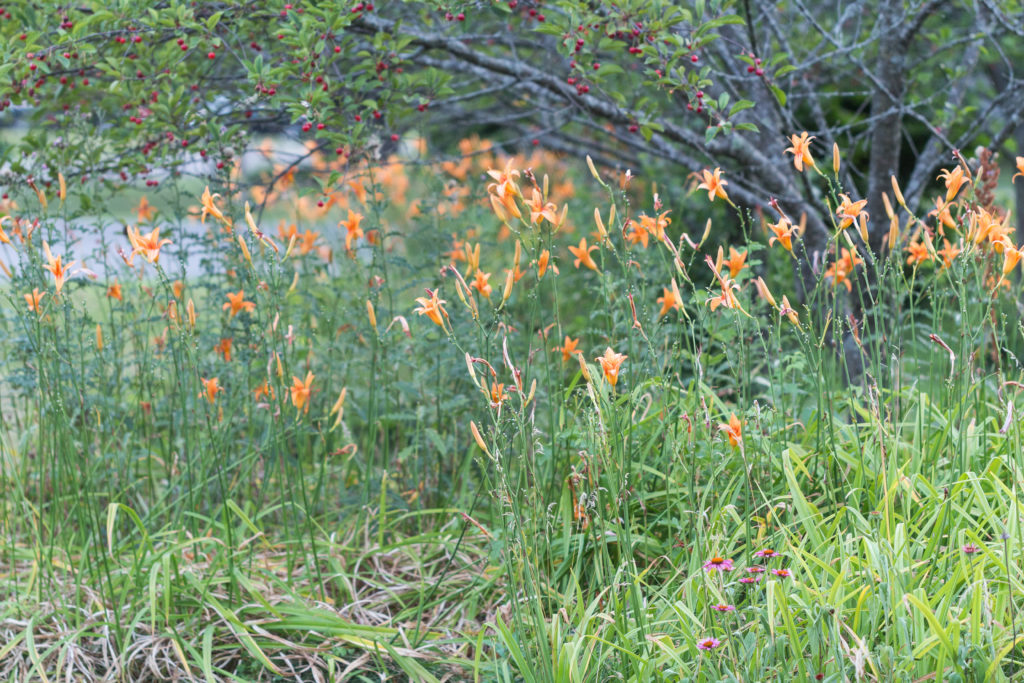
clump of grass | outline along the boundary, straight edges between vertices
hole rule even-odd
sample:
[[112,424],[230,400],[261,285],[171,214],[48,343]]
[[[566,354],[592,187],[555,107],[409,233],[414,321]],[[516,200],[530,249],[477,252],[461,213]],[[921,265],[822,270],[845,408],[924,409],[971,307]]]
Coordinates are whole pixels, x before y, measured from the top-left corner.
[[[23,210],[7,206],[17,262],[8,266],[0,483],[4,490],[0,673],[19,678],[355,679],[587,681],[830,679],[938,676],[991,681],[1017,675],[1021,576],[1018,276],[1014,236],[993,197],[956,181],[978,169],[966,160],[944,175],[943,206],[931,217],[913,214],[894,185],[890,217],[868,217],[834,173],[804,168],[836,217],[826,249],[809,253],[794,215],[757,216],[728,200],[728,179],[709,169],[669,208],[642,182],[540,153],[531,158],[498,155],[485,141],[465,141],[463,158],[433,167],[407,166],[401,157],[348,169],[313,159],[344,179],[314,202],[297,179],[276,174],[273,187],[247,196],[230,184],[197,197],[148,199],[113,265],[66,274],[66,196]],[[865,249],[871,220],[891,225],[881,253]],[[206,228],[195,234],[186,205],[194,200]],[[191,253],[206,253],[203,274],[191,273]]]

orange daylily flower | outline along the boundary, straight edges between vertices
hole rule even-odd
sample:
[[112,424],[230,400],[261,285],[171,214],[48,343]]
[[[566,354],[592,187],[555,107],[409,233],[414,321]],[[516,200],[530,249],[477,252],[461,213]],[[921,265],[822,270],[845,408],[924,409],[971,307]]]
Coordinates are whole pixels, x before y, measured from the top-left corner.
[[150,232],[145,235],[141,235],[137,229],[130,226],[126,226],[126,230],[128,237],[133,249],[131,253],[132,258],[136,254],[142,254],[145,259],[153,264],[158,263],[161,248],[166,244],[173,243],[168,239],[159,239],[159,228],[155,228]]
[[233,338],[222,338],[214,348],[215,353],[221,354],[226,362],[230,362],[232,355],[232,346]]
[[580,339],[572,339],[567,335],[566,335],[562,345],[554,347],[551,351],[560,351],[562,355],[562,361],[566,362],[571,358],[573,354],[579,353],[577,346]]
[[152,220],[155,214],[155,208],[149,202],[147,197],[143,195],[136,209],[139,223]]
[[663,317],[670,311],[674,309],[679,310],[682,304],[671,287],[663,287],[663,296],[656,299],[656,302],[661,304],[661,309],[659,313],[659,317]]
[[253,391],[255,400],[259,401],[261,397],[266,396],[272,399],[275,398],[275,392],[273,387],[269,385],[269,381],[264,379],[263,383],[256,387]]
[[343,225],[346,229],[345,245],[347,251],[351,251],[351,246],[352,242],[364,236],[364,232],[360,227],[360,223],[364,216],[349,209],[347,220],[338,222],[339,227]]
[[[538,259],[538,280],[542,279],[548,268],[551,255],[549,250],[545,249],[541,253]],[[551,263],[550,267],[556,275],[559,273],[558,267]]]
[[614,387],[617,383],[621,365],[628,357],[622,354],[614,352],[611,347],[607,347],[603,356],[595,359],[600,363],[605,378],[608,383]]
[[444,319],[448,319],[448,315],[442,306],[447,302],[438,298],[437,292],[426,289],[430,298],[422,297],[416,298],[416,302],[421,305],[413,311],[421,315],[425,315],[436,324],[444,329]]
[[488,281],[491,274],[489,274],[477,269],[474,275],[474,280],[470,285],[470,287],[475,289],[486,298],[489,298],[492,291],[492,287]]
[[799,136],[794,134],[789,137],[792,146],[786,149],[784,153],[792,153],[794,156],[794,165],[797,171],[803,172],[805,164],[810,167],[815,167],[815,163],[810,153],[810,142],[816,138],[813,136],[808,137],[808,133],[805,131]]
[[532,191],[532,198],[525,203],[529,206],[531,222],[533,224],[539,224],[541,219],[547,220],[550,224],[554,226],[558,224],[557,206],[553,202],[544,203],[543,198],[535,187]]
[[301,412],[308,412],[309,408],[309,400],[311,393],[311,386],[314,376],[312,372],[308,372],[304,380],[293,375],[293,383],[290,388],[291,400],[296,409]]
[[935,198],[935,204],[936,208],[928,213],[928,216],[936,216],[936,222],[940,234],[944,234],[944,227],[952,229],[956,229],[956,224],[950,212],[950,205],[940,196]]
[[283,219],[278,226],[279,235],[282,241],[288,243],[292,237],[298,237],[298,232],[296,224],[286,224]]
[[1004,256],[1004,261],[1002,269],[1002,274],[1004,277],[1010,273],[1016,266],[1024,252],[1012,244],[1004,244],[1003,254]]
[[257,305],[253,302],[244,300],[244,290],[241,289],[236,293],[227,292],[228,302],[223,305],[221,309],[230,311],[229,317],[233,317],[239,312],[243,310],[251,313]]
[[832,279],[837,284],[844,284],[848,291],[852,291],[852,283],[848,277],[853,271],[856,266],[863,263],[863,259],[859,259],[850,249],[844,248],[841,250],[842,256],[825,270],[824,277]]
[[47,261],[43,268],[48,271],[54,276],[55,282],[56,293],[59,294],[67,278],[70,274],[70,267],[76,262],[72,261],[65,264],[62,262],[63,256],[54,257],[51,252],[48,243],[44,241],[43,245]]
[[792,236],[795,230],[791,223],[784,216],[775,224],[768,224],[767,227],[772,231],[773,235],[769,240],[769,246],[773,245],[777,240],[788,252],[792,253]]
[[122,294],[122,288],[120,284],[115,280],[108,288],[106,294],[107,298],[114,298],[120,301],[123,301]]
[[954,258],[961,253],[962,249],[956,244],[951,244],[948,239],[944,239],[944,248],[936,252],[943,258],[943,268],[949,267],[951,265]]
[[23,295],[30,312],[34,312],[38,314],[42,313],[40,305],[42,298],[46,296],[47,292],[40,292],[38,288],[34,288],[32,292]]
[[731,413],[728,423],[720,423],[718,427],[721,431],[725,432],[728,437],[730,443],[734,448],[740,446],[742,443],[743,422],[738,419],[735,413]]
[[964,177],[964,170],[962,166],[956,166],[953,171],[943,169],[937,179],[943,179],[947,189],[945,201],[949,202],[953,200],[964,183],[971,183],[970,179]]
[[574,265],[578,270],[581,264],[594,271],[598,271],[597,265],[590,255],[591,251],[598,249],[598,245],[593,245],[588,247],[586,238],[581,238],[579,245],[575,247],[570,245],[568,248],[575,258]]
[[729,259],[724,261],[724,265],[728,266],[731,278],[735,278],[743,269],[748,267],[745,262],[747,257],[748,251],[739,252],[731,246],[729,249]]
[[219,385],[219,379],[215,377],[211,379],[201,378],[201,382],[203,386],[203,391],[198,395],[205,398],[211,404],[215,403],[217,393],[224,391],[223,387]]
[[503,401],[507,400],[508,396],[504,389],[504,384],[492,381],[489,393],[485,391],[489,396],[491,408],[498,408]]
[[229,226],[230,222],[216,205],[214,200],[222,198],[220,194],[211,194],[207,185],[201,197],[201,203],[202,207],[201,214],[201,223],[205,224],[206,215],[212,215],[227,226]]
[[316,241],[319,237],[320,233],[316,231],[312,231],[307,229],[299,237],[300,242],[299,246],[300,254],[304,255],[307,254],[314,249]]
[[848,195],[844,194],[838,195],[842,200],[841,204],[837,207],[836,214],[840,219],[839,229],[844,229],[850,226],[859,218],[861,214],[867,214],[862,210],[867,203],[867,199],[855,201],[851,201]]
[[184,282],[181,280],[177,280],[172,283],[172,291],[173,295],[177,298],[181,298],[184,290]]
[[713,173],[706,169],[702,171],[703,180],[697,187],[698,190],[708,190],[709,201],[713,201],[717,196],[722,199],[728,201],[728,197],[723,187],[729,183],[720,177],[721,173],[720,168],[716,167]]
[[1015,182],[1016,177],[1020,176],[1024,178],[1024,156],[1017,156],[1015,159],[1015,165],[1018,172],[1011,177],[1011,182]]
[[624,235],[627,241],[632,244],[641,243],[645,249],[649,243],[650,233],[639,223],[631,219],[627,221],[626,228],[627,231]]
[[931,258],[928,251],[927,246],[922,240],[916,240],[909,243],[904,249],[909,255],[906,261],[907,265],[917,265],[927,261]]

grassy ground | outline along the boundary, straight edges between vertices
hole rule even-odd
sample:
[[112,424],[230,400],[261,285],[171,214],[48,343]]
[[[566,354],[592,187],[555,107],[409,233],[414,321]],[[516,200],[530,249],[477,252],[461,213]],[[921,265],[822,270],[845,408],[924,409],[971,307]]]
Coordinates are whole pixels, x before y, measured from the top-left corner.
[[[467,140],[455,161],[432,167],[397,162],[348,170],[330,194],[309,196],[287,181],[275,188],[259,239],[242,206],[267,197],[223,194],[198,241],[212,252],[200,277],[183,277],[178,262],[147,263],[143,249],[92,282],[72,280],[58,293],[40,241],[69,208],[51,197],[48,214],[27,195],[15,215],[41,214],[44,227],[20,240],[4,310],[4,423],[0,433],[3,540],[0,550],[0,676],[7,680],[455,680],[494,681],[1005,680],[1019,677],[1022,639],[1020,329],[1014,239],[995,207],[965,186],[954,194],[949,225],[896,206],[892,248],[878,258],[855,248],[857,223],[836,229],[827,254],[816,257],[816,287],[797,305],[792,263],[810,257],[780,215],[761,219],[688,187],[657,188],[543,154],[509,159]],[[184,216],[199,196],[158,200],[164,216]],[[842,190],[828,173],[810,176],[836,210]],[[870,266],[879,284],[869,302],[855,281]],[[847,313],[857,302],[877,316],[852,323]],[[35,288],[46,294],[31,311],[22,296]]]

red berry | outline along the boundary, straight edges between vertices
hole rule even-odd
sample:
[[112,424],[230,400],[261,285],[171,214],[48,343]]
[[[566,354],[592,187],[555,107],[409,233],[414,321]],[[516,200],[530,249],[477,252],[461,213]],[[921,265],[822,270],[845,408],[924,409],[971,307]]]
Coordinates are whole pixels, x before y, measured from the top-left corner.
[[357,114],[357,115],[354,116],[355,121],[357,122],[361,122],[361,116]]
[[335,47],[334,45],[334,52],[336,53],[340,53],[341,51],[341,47],[336,45]]
[[210,59],[212,60],[216,58],[216,53],[212,51],[210,51],[207,55],[208,59]]
[[390,137],[393,142],[397,142],[400,138],[401,137],[397,134],[392,134]]
[[695,54],[691,56],[691,62],[695,63],[698,62],[698,56]]
[[321,122],[317,124],[317,128],[318,130],[322,130],[325,128],[325,124]]
[[465,21],[465,14],[460,12],[456,17],[457,21],[461,22]]

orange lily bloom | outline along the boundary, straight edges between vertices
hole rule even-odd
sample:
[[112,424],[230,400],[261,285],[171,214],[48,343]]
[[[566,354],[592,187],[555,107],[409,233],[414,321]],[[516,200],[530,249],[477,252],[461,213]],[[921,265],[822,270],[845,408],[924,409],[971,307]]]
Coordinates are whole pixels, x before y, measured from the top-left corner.
[[737,417],[735,413],[731,413],[728,423],[719,423],[719,429],[724,432],[728,437],[730,443],[734,448],[740,446],[742,442],[743,423]]
[[214,348],[215,352],[223,356],[225,362],[230,362],[232,355],[232,338],[222,338]]
[[214,200],[222,198],[220,194],[211,194],[207,185],[201,197],[201,203],[202,207],[201,216],[201,223],[205,224],[206,215],[212,215],[226,225],[231,224],[228,220],[216,205]]
[[360,227],[360,223],[364,216],[349,209],[347,220],[339,222],[339,227],[343,225],[346,229],[345,245],[347,251],[351,251],[351,245],[353,241],[364,236],[364,232]]
[[579,353],[577,346],[580,339],[572,339],[567,335],[566,335],[562,345],[554,347],[552,351],[560,351],[562,355],[562,361],[566,362],[571,358],[573,354]]
[[947,189],[945,201],[949,202],[953,200],[964,183],[971,183],[970,179],[964,177],[964,170],[961,166],[957,166],[951,171],[944,169],[936,179],[943,179]]
[[492,408],[498,408],[503,401],[507,400],[508,396],[504,389],[504,384],[492,381],[489,393],[490,404]]
[[788,252],[792,253],[792,236],[795,229],[787,219],[783,217],[775,224],[768,224],[768,228],[773,232],[773,236],[769,240],[769,246],[773,245],[777,240]]
[[51,273],[55,279],[55,283],[56,293],[59,294],[67,278],[70,274],[70,267],[76,262],[72,261],[65,264],[62,262],[63,256],[54,257],[51,252],[48,243],[44,241],[44,251],[48,262],[42,267]]
[[227,292],[228,302],[223,305],[221,309],[230,311],[229,317],[233,317],[239,312],[243,310],[251,313],[257,305],[253,302],[244,300],[244,290],[241,289],[236,293]]
[[810,153],[810,143],[815,137],[813,136],[809,137],[806,131],[799,136],[794,134],[790,136],[790,141],[792,146],[786,149],[784,153],[792,153],[794,156],[794,165],[797,171],[803,172],[805,164],[810,167],[815,167],[815,163]]
[[309,408],[309,400],[311,393],[311,386],[314,376],[312,372],[307,372],[306,379],[302,380],[293,375],[293,383],[290,389],[292,403],[298,411],[308,412]]
[[956,229],[956,224],[951,215],[950,206],[941,196],[935,199],[936,208],[929,213],[928,216],[937,216],[937,224],[940,234],[944,234],[943,228],[946,227],[952,229]]
[[951,265],[954,258],[961,253],[962,249],[958,245],[950,243],[948,239],[944,239],[944,248],[937,252],[943,259],[943,268],[949,267]]
[[828,267],[824,273],[824,277],[833,279],[836,284],[844,284],[848,291],[852,291],[852,285],[848,276],[858,264],[864,263],[862,259],[860,259],[847,248],[842,248],[842,257]]
[[599,248],[596,244],[588,247],[586,238],[581,238],[579,245],[575,247],[570,245],[568,248],[575,258],[574,265],[578,270],[581,264],[594,271],[598,271],[597,265],[590,256],[590,252]]
[[1022,255],[1022,251],[1012,244],[1005,244],[1003,249],[1004,261],[1002,269],[1002,275],[1005,276],[1009,274],[1016,266],[1020,260]]
[[160,250],[163,245],[173,243],[168,239],[159,240],[159,228],[155,228],[150,232],[145,235],[141,235],[137,229],[127,225],[126,229],[129,240],[133,248],[131,255],[142,254],[145,259],[151,263],[156,264],[159,258]]
[[184,282],[181,280],[177,280],[172,283],[172,292],[176,298],[181,298],[184,290]]
[[438,298],[437,292],[427,289],[430,298],[422,297],[416,298],[416,302],[421,305],[413,311],[421,315],[425,315],[436,324],[444,329],[444,319],[448,319],[448,315],[442,306],[447,302]]
[[120,301],[123,301],[122,294],[122,289],[120,284],[115,280],[108,288],[106,295],[109,298],[114,298]]
[[905,247],[905,251],[909,254],[906,261],[907,265],[916,265],[927,261],[931,258],[928,252],[927,246],[922,240],[916,240],[911,242]]
[[595,359],[600,363],[605,378],[608,383],[614,387],[617,383],[621,365],[628,357],[622,354],[614,352],[610,347],[607,347],[603,356]]
[[667,287],[663,287],[663,296],[656,299],[656,302],[661,304],[661,309],[659,313],[659,317],[663,317],[670,311],[674,309],[677,310],[681,307],[682,303],[677,297],[672,288]]
[[201,382],[203,386],[203,391],[200,393],[200,397],[205,397],[210,404],[214,403],[216,399],[216,395],[225,390],[219,384],[219,379],[215,377],[211,379],[201,378]]
[[721,169],[717,167],[713,173],[706,169],[702,171],[703,180],[697,187],[698,190],[708,190],[709,201],[713,201],[717,196],[722,199],[728,201],[728,197],[723,187],[729,183],[720,177],[721,173]]
[[154,217],[155,209],[148,201],[147,197],[143,195],[136,209],[139,222],[145,222],[150,220]]
[[531,224],[539,224],[541,219],[547,220],[552,225],[558,225],[557,207],[553,202],[544,203],[539,191],[535,187],[532,191],[532,199],[526,202],[530,210]]
[[626,224],[627,231],[625,235],[626,240],[632,244],[641,243],[644,248],[648,248],[650,234],[641,224],[631,219]]
[[1015,165],[1018,172],[1011,177],[1011,182],[1015,182],[1016,177],[1020,176],[1024,178],[1024,156],[1017,156],[1015,159]]
[[[542,279],[549,266],[550,256],[550,251],[546,249],[541,252],[541,253],[538,259],[538,280]],[[551,263],[551,268],[555,274],[559,274],[558,267]]]
[[746,260],[748,251],[740,252],[731,247],[729,249],[729,259],[724,261],[724,265],[728,266],[730,274],[730,277],[735,278],[743,269],[747,267]]
[[474,280],[470,285],[486,298],[489,298],[493,288],[488,281],[491,274],[489,273],[485,273],[481,270],[477,270],[474,275]]
[[839,229],[845,229],[851,225],[864,213],[863,208],[868,203],[866,199],[854,202],[850,200],[849,196],[845,194],[839,194],[842,201],[836,211],[837,216],[841,219],[839,225]]
[[40,292],[38,288],[34,288],[32,292],[24,295],[29,311],[39,314],[42,312],[40,306],[42,298],[46,296],[47,292]]

